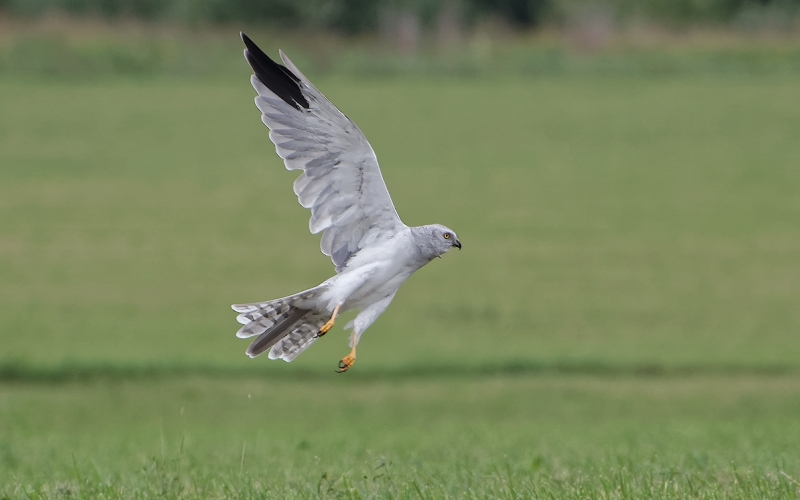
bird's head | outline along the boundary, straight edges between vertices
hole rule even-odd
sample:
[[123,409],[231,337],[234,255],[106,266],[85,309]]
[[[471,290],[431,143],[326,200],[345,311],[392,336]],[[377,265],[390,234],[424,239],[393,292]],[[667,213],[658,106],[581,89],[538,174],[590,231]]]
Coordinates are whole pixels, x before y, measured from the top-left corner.
[[428,242],[434,255],[431,258],[440,256],[447,252],[453,248],[461,249],[462,245],[455,232],[447,227],[439,224],[432,224],[434,225],[423,226],[428,231]]

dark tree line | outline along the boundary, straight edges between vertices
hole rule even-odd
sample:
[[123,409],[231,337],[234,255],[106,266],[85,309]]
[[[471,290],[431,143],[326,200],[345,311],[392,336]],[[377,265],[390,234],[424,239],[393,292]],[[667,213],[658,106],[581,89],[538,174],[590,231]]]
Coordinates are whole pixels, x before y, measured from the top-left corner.
[[134,18],[146,20],[165,20],[190,24],[241,23],[271,25],[292,28],[320,28],[347,34],[369,33],[380,29],[386,18],[398,13],[414,15],[423,27],[435,23],[440,13],[446,9],[457,12],[459,21],[467,26],[485,19],[498,19],[522,29],[531,29],[548,22],[557,24],[582,5],[598,4],[620,17],[639,15],[657,22],[728,22],[745,9],[772,6],[785,9],[787,13],[800,10],[800,0],[0,0],[0,12],[16,17],[36,17],[53,10],[77,16],[87,15],[110,18]]

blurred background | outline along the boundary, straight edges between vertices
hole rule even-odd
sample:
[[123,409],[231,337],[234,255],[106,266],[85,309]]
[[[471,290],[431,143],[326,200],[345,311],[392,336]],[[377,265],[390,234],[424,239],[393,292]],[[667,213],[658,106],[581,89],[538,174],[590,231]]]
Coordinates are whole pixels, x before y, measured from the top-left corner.
[[411,281],[366,343],[362,368],[417,365],[624,366],[795,366],[800,352],[798,290],[798,77],[800,73],[800,3],[787,1],[697,0],[632,2],[560,0],[366,1],[67,0],[5,1],[0,5],[0,70],[2,77],[2,302],[0,365],[6,370],[107,365],[238,367],[260,371],[319,367],[336,341],[321,342],[291,368],[242,358],[227,304],[283,296],[319,283],[332,273],[291,191],[294,174],[284,171],[253,108],[238,30],[245,30],[272,55],[281,47],[364,130],[377,152],[400,213],[410,225],[441,221],[462,233],[467,250],[438,263]]
[[[513,477],[532,477],[529,488],[580,487],[581,470],[600,480],[626,470],[630,491],[663,479],[679,498],[698,474],[708,491],[736,493],[736,464],[789,495],[800,465],[792,451],[800,442],[800,89],[800,2],[793,0],[329,0],[0,0],[0,483],[9,497],[33,491],[45,497],[104,484],[196,493],[217,467],[258,490],[262,483],[294,492],[326,483],[336,495],[355,486],[365,496],[393,490],[376,479],[381,456],[395,460],[398,477],[437,469],[419,483],[441,498],[470,478],[451,471],[470,464],[501,491]],[[273,58],[279,48],[363,131],[375,149],[398,212],[408,225],[441,222],[457,231],[465,249],[428,266],[406,283],[389,309],[364,335],[355,369],[334,379],[335,364],[348,351],[346,333],[337,328],[291,364],[247,359],[230,304],[282,297],[318,284],[334,272],[292,191],[294,177],[280,162],[255,109],[238,31],[244,31]],[[246,454],[255,453],[262,462],[250,469]],[[341,444],[356,426],[361,438]],[[282,474],[263,472],[265,462]]]
[[665,75],[677,73],[718,73],[791,72],[797,68],[796,43],[800,5],[796,0],[427,0],[161,0],[1,0],[2,74],[55,75],[85,78],[100,75],[230,75],[241,69],[241,62],[230,56],[231,47],[239,44],[230,34],[244,29],[257,35],[267,46],[278,45],[292,51],[305,70],[315,75],[336,74],[395,76],[410,74],[468,76],[496,74],[527,76],[557,75],[579,71],[620,75]]

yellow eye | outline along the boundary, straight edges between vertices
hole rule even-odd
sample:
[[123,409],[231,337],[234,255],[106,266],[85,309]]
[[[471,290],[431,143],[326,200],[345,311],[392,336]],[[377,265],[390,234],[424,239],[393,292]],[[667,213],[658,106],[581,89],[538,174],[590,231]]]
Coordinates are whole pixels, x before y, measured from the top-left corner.
[[450,239],[451,237],[452,236],[448,233],[446,233],[443,235],[445,239]]

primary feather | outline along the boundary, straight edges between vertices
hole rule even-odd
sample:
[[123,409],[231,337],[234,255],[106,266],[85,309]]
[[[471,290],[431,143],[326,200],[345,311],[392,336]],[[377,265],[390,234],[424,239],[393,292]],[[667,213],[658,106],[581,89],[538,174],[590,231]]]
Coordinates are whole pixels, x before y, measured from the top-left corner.
[[269,136],[287,169],[304,171],[294,184],[294,191],[301,205],[311,210],[309,228],[312,233],[324,232],[320,245],[322,253],[330,257],[339,273],[351,257],[361,249],[367,239],[372,241],[390,236],[405,225],[399,219],[381,174],[374,151],[358,127],[308,81],[282,51],[280,55],[285,66],[276,63],[263,53],[245,34],[241,35],[246,45],[245,56],[255,71],[251,82],[258,95],[254,101],[262,114],[262,121],[270,130]]

